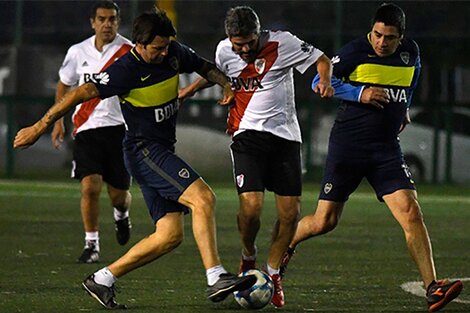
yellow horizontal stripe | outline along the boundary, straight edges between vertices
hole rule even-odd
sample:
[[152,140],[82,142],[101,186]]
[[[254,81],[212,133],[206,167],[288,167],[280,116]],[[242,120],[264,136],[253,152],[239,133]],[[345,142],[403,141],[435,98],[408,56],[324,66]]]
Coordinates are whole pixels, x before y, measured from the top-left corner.
[[349,77],[350,81],[365,83],[384,85],[398,86],[407,87],[411,86],[412,81],[415,69],[414,67],[391,66],[387,65],[373,64],[369,64],[365,63],[367,64],[362,64],[357,67],[354,72],[351,73]]
[[166,103],[176,98],[177,98],[178,92],[179,76],[178,74],[168,79],[153,85],[141,88],[132,89],[128,94],[121,97],[124,100],[130,103],[136,107],[148,107],[161,105]]

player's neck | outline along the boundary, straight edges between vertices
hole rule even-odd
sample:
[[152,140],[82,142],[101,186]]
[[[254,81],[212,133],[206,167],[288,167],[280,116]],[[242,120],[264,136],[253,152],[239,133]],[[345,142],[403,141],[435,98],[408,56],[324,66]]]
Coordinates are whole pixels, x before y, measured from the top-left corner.
[[98,51],[103,52],[103,47],[108,44],[112,42],[115,38],[115,37],[111,40],[106,40],[106,41],[97,37],[95,37],[95,43],[94,41],[95,47]]

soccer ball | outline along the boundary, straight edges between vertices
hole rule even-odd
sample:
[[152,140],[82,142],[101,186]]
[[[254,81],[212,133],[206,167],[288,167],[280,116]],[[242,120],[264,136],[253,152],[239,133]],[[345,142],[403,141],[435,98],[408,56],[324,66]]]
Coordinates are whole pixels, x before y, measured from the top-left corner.
[[260,309],[264,307],[271,302],[274,292],[274,285],[269,275],[262,271],[256,269],[252,269],[247,271],[240,274],[239,276],[256,275],[257,280],[253,286],[248,289],[234,292],[235,299],[240,306],[247,309]]

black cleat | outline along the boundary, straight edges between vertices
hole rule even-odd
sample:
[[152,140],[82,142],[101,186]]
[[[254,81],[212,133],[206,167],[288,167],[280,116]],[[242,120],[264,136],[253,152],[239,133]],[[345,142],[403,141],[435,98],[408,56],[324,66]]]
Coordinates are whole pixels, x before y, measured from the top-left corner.
[[130,237],[130,231],[132,227],[129,217],[128,217],[121,220],[119,220],[115,221],[115,225],[116,237],[117,240],[120,245],[124,245],[129,241]]
[[287,269],[287,267],[289,262],[295,253],[295,249],[291,248],[288,248],[286,252],[284,254],[281,261],[280,270],[279,274],[282,280],[283,279]]
[[459,295],[463,288],[462,281],[458,280],[451,282],[447,280],[438,280],[436,283],[435,281],[428,286],[426,294],[428,305],[428,312],[434,312],[439,310]]
[[95,263],[99,262],[99,251],[93,246],[89,246],[91,247],[85,247],[85,248],[80,256],[77,260],[78,263],[86,263],[88,264]]
[[244,290],[249,288],[254,285],[257,280],[256,276],[250,275],[239,277],[233,274],[229,273],[225,273],[220,275],[216,283],[212,286],[208,286],[207,291],[208,295],[208,299],[214,302],[219,302],[223,300],[230,294],[235,291]]
[[111,287],[104,286],[99,284],[94,281],[94,275],[92,274],[85,279],[82,284],[83,288],[87,291],[87,293],[98,301],[102,305],[107,309],[113,310],[117,310],[121,309],[124,310],[128,307],[125,305],[118,304],[115,299],[115,288],[113,284]]

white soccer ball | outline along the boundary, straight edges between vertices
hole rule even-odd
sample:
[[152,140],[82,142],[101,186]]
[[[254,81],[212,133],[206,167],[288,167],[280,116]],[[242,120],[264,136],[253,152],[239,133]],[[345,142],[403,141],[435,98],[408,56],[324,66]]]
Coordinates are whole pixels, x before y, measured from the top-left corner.
[[274,292],[274,285],[269,275],[262,271],[256,269],[252,269],[247,271],[240,274],[239,276],[255,275],[257,279],[256,283],[248,289],[234,292],[235,299],[240,306],[247,309],[260,309],[264,307],[271,302]]

